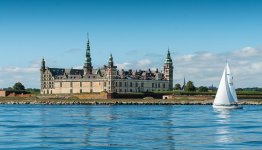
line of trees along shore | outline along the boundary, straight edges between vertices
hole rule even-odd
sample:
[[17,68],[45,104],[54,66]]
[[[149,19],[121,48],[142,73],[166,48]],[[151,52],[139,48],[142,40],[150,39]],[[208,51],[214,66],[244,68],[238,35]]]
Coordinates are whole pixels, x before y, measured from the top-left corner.
[[28,88],[26,89],[24,85],[20,82],[18,82],[14,84],[13,87],[3,88],[3,90],[8,91],[14,91],[26,93],[31,94],[40,94],[40,89],[34,88]]
[[[215,92],[217,91],[217,87],[209,86],[211,87],[203,86],[196,87],[192,81],[188,81],[185,85],[181,86],[181,84],[177,83],[176,85],[175,83],[174,90],[177,91],[194,92]],[[251,88],[237,88],[236,91],[239,92],[262,92],[262,88],[257,87],[253,87]]]

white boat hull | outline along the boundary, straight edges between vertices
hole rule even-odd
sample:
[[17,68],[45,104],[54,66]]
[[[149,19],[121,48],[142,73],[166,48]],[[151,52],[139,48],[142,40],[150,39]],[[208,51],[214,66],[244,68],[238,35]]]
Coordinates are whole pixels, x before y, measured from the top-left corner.
[[243,107],[239,105],[213,105],[213,108],[218,109],[242,109]]

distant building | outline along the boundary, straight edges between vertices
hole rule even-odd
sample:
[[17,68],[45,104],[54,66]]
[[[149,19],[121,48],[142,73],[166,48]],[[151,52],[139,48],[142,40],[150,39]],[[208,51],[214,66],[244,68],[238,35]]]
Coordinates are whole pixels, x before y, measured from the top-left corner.
[[2,90],[0,90],[0,97],[4,97],[8,95],[7,94],[6,91]]
[[87,43],[86,55],[86,59],[82,69],[50,68],[46,67],[44,58],[42,61],[40,70],[41,76],[41,94],[51,94],[74,93],[89,93],[98,92],[119,93],[138,92],[142,92],[163,91],[172,90],[173,86],[173,65],[169,50],[163,67],[163,72],[159,72],[157,68],[156,71],[146,70],[148,71],[142,70],[137,71],[131,70],[118,70],[114,63],[112,54],[109,58],[108,63],[102,67],[97,69],[93,69],[91,60],[89,39]]

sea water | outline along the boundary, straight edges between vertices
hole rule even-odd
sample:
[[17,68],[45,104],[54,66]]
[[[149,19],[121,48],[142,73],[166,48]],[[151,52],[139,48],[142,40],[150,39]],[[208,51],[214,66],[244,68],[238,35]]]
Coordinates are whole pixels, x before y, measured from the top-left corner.
[[241,109],[222,111],[215,110],[210,106],[206,106],[194,105],[190,106],[168,105],[0,105],[0,148],[9,149],[253,149],[262,149],[262,106],[245,106]]

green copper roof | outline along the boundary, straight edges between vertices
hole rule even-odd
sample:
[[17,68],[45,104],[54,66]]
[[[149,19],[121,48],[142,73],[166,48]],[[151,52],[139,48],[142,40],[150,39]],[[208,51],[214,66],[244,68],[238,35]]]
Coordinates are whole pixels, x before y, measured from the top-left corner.
[[172,63],[172,59],[171,58],[169,48],[168,50],[167,56],[165,62],[166,63]]

